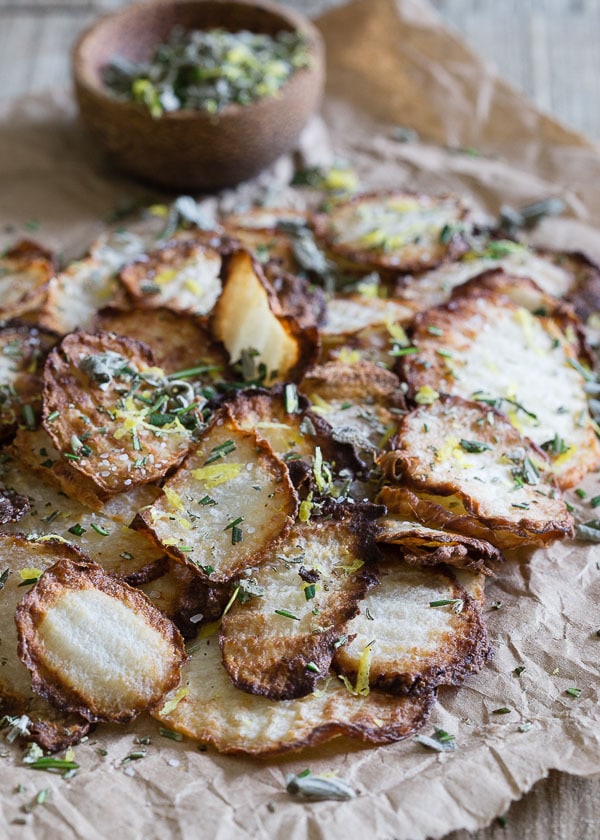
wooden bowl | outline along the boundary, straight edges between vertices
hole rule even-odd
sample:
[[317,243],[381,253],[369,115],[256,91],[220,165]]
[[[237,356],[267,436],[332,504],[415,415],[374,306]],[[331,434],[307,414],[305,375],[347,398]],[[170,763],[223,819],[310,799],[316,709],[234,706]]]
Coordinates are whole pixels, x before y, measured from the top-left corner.
[[[323,42],[318,32],[306,18],[291,10],[264,0],[153,0],[130,5],[99,20],[79,38],[72,52],[72,68],[76,95],[83,122],[121,168],[142,180],[178,190],[209,190],[232,186],[255,175],[292,147],[309,117],[318,108],[324,80]],[[137,61],[149,59],[158,44],[165,41],[176,24],[188,29],[224,28],[233,31],[246,30],[270,34],[285,30],[298,30],[306,35],[313,60],[309,67],[295,71],[276,96],[261,99],[248,105],[228,105],[217,116],[198,110],[181,110],[153,118],[142,105],[113,98],[102,81],[102,69],[116,54]]]

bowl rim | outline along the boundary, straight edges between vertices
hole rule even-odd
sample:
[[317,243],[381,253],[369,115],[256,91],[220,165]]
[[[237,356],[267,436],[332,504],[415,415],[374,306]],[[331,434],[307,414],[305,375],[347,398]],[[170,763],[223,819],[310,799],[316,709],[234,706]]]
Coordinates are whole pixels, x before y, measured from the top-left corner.
[[[298,77],[323,73],[324,56],[324,44],[320,32],[306,16],[294,9],[269,0],[139,0],[101,16],[84,29],[73,45],[70,56],[72,77],[76,88],[84,91],[88,95],[109,103],[114,109],[146,116],[152,122],[177,122],[199,120],[214,122],[256,109],[281,99]],[[296,70],[276,95],[261,98],[246,105],[231,103],[216,115],[200,109],[182,109],[164,113],[159,117],[153,117],[143,105],[111,96],[104,85],[81,69],[86,66],[82,53],[88,41],[110,21],[129,18],[132,14],[142,14],[149,9],[174,8],[194,5],[201,6],[206,4],[246,6],[263,10],[306,35],[309,42],[309,48],[314,60],[310,66]]]

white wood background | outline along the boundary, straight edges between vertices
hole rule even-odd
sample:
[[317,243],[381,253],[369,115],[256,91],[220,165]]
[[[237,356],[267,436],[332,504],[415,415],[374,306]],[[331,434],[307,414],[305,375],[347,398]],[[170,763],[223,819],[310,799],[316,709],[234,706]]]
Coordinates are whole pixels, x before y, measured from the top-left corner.
[[[449,23],[462,32],[473,48],[493,63],[507,80],[533,98],[539,106],[557,116],[570,126],[600,141],[600,0],[432,0],[433,4]],[[68,51],[77,34],[100,13],[124,4],[125,0],[0,0],[0,100],[52,86],[68,84]],[[497,823],[477,833],[458,832],[448,836],[450,840],[600,840],[600,778],[583,780],[552,772],[548,779],[538,783],[530,793],[510,808],[504,825]],[[345,0],[297,0],[289,3],[308,14],[316,14]]]

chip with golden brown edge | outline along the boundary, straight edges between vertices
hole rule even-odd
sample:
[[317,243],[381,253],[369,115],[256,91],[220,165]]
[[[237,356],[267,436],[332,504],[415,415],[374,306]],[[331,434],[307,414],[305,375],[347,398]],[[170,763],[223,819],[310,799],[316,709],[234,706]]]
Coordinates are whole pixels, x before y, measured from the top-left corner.
[[600,277],[598,269],[584,257],[578,254],[532,249],[510,241],[491,241],[480,254],[474,251],[467,252],[459,261],[447,263],[431,271],[416,275],[407,275],[399,280],[395,293],[398,298],[421,311],[447,302],[456,288],[479,275],[493,269],[501,269],[512,277],[532,280],[544,293],[558,297],[571,296],[579,285],[587,286],[596,277]]
[[501,551],[489,542],[430,528],[416,522],[405,519],[390,513],[378,521],[377,543],[381,546],[393,546],[396,553],[408,563],[414,565],[427,566],[444,564],[480,572],[486,575],[492,574],[486,564],[504,560]]
[[172,400],[178,402],[163,372],[153,366],[154,359],[149,348],[140,342],[106,333],[95,334],[75,333],[65,337],[48,357],[44,374],[44,402],[43,423],[56,447],[74,470],[92,482],[102,499],[140,484],[155,481],[181,462],[190,447],[194,430],[200,420],[193,391],[187,406],[179,402],[177,408],[172,407]]
[[300,269],[294,257],[291,237],[272,228],[248,228],[228,223],[224,226],[226,231],[233,239],[235,244],[251,252],[258,262],[265,265],[272,261],[285,271],[293,273]]
[[323,417],[333,429],[333,438],[338,441],[352,444],[359,450],[378,450],[385,447],[396,431],[399,419],[407,408],[397,375],[371,362],[359,361],[354,363],[331,362],[309,369],[299,386],[301,392],[307,395],[312,403],[312,411]]
[[371,745],[389,744],[409,737],[419,730],[427,720],[434,701],[434,693],[410,697],[396,697],[373,691],[367,696],[353,696],[335,676],[329,674],[314,693],[300,699],[274,702],[268,698],[249,694],[234,687],[223,667],[216,636],[194,643],[191,657],[183,668],[182,677],[183,690],[169,694],[162,709],[152,713],[163,725],[186,736],[213,746],[221,753],[247,755],[265,758],[318,745],[339,736],[346,736]]
[[414,316],[415,312],[414,308],[396,300],[353,293],[344,295],[338,295],[328,299],[325,321],[321,328],[324,341],[331,341],[333,336],[344,336],[348,341],[352,335],[368,328],[394,323],[408,325]]
[[271,284],[277,296],[283,314],[290,316],[295,319],[302,329],[322,324],[324,319],[327,305],[325,295],[322,289],[304,278],[283,270],[276,262],[268,262],[264,267],[264,272],[267,279]]
[[194,571],[188,566],[173,560],[169,560],[163,574],[151,581],[141,584],[139,588],[144,592],[154,605],[174,623],[185,639],[194,638],[202,626],[218,619],[222,613],[231,594],[229,586],[210,586]]
[[139,514],[132,526],[148,533],[170,555],[187,564],[205,578],[217,583],[225,582],[263,561],[289,530],[296,514],[298,501],[285,464],[275,454],[267,442],[258,438],[254,432],[242,430],[231,417],[219,414],[182,466],[163,486],[163,495]]
[[94,562],[64,557],[46,570],[18,606],[15,617],[19,640],[18,655],[31,673],[34,690],[61,709],[79,714],[91,722],[102,721],[127,722],[142,713],[159,707],[165,694],[179,684],[182,667],[187,658],[182,638],[175,626],[155,608],[143,593],[108,575]]
[[358,469],[363,465],[355,457],[350,446],[333,441],[331,425],[318,414],[312,411],[308,399],[297,392],[294,384],[277,384],[270,390],[262,388],[251,388],[238,391],[224,402],[225,410],[243,430],[255,432],[269,443],[276,455],[284,460],[290,468],[298,460],[308,462],[312,468],[316,447],[320,447],[324,459],[340,468]]
[[376,324],[350,334],[321,334],[321,349],[319,357],[319,364],[323,364],[333,361],[348,364],[355,364],[362,361],[374,363],[379,367],[385,369],[391,368],[395,361],[393,354],[394,340],[390,332],[394,327],[387,324]]
[[57,709],[33,691],[31,676],[17,655],[17,629],[15,623],[15,612],[18,605],[37,576],[63,556],[78,560],[81,556],[75,547],[52,541],[30,541],[22,535],[0,535],[0,634],[2,654],[0,672],[0,715],[26,716],[26,730],[23,734],[28,740],[36,742],[46,749],[56,751],[78,741],[89,730],[89,723],[78,715],[66,713]]
[[67,266],[64,270],[55,275],[50,282],[47,295],[39,313],[39,323],[48,328],[62,335],[69,333],[78,328],[86,330],[90,328],[95,312],[112,302],[118,295],[119,290],[115,279],[113,267],[92,256],[88,256]]
[[533,314],[498,289],[529,290],[527,283],[511,283],[509,277],[496,272],[466,284],[465,289],[447,304],[417,316],[412,338],[419,351],[402,359],[402,372],[417,403],[431,399],[439,392],[477,400],[502,409],[516,428],[546,450],[551,458],[553,472],[562,488],[572,486],[600,462],[600,447],[588,409],[584,378],[578,358],[580,343],[568,313],[555,317]]
[[315,234],[332,256],[346,265],[367,271],[374,270],[387,273],[410,272],[431,268],[447,260],[455,259],[468,249],[462,232],[468,224],[466,206],[455,196],[429,196],[397,191],[360,194],[347,201],[338,203],[328,214],[319,214],[312,219]]
[[254,350],[256,365],[264,364],[269,374],[269,384],[274,380],[297,379],[316,359],[318,352],[318,333],[315,327],[301,328],[294,318],[283,313],[275,292],[260,267],[246,251],[238,250],[224,258],[223,291],[214,308],[211,324],[215,337],[225,345],[233,364],[242,358],[242,351]]
[[313,517],[309,522],[295,526],[267,564],[258,569],[253,590],[262,594],[236,602],[222,619],[220,637],[224,665],[235,685],[249,692],[283,700],[304,696],[315,690],[318,679],[328,672],[337,640],[343,635],[347,622],[358,612],[358,604],[375,580],[372,562],[380,556],[374,541],[374,525],[359,510],[353,510],[351,504],[332,507],[331,517]]
[[46,295],[49,282],[54,273],[54,266],[52,255],[38,244],[28,240],[22,240],[7,251],[0,259],[0,319],[11,319],[30,313],[41,305]]
[[179,313],[199,315],[207,315],[212,309],[221,292],[221,256],[218,251],[191,238],[186,238],[171,240],[123,268],[118,275],[119,280],[138,307],[145,308],[165,307]]
[[360,612],[347,626],[348,641],[337,649],[333,662],[334,668],[358,686],[361,679],[365,684],[391,693],[404,694],[427,692],[441,685],[460,685],[468,676],[482,669],[490,650],[484,621],[477,605],[451,573],[436,569],[420,568],[403,563],[389,547],[379,567],[379,582],[360,604]]
[[[426,494],[447,498],[447,506],[457,499],[463,510],[457,510],[494,532],[491,542],[499,548],[507,548],[503,532],[518,538],[521,544],[537,544],[572,535],[572,519],[549,471],[549,463],[546,454],[517,431],[501,412],[454,397],[443,397],[429,405],[423,405],[402,419],[397,436],[397,450],[381,456],[380,465],[386,477],[409,488],[418,495]],[[479,537],[453,522],[449,530]],[[380,494],[379,501],[385,505],[387,494]],[[393,487],[386,492],[393,498]],[[433,518],[432,524],[442,525]]]
[[0,443],[10,439],[20,423],[32,429],[39,419],[41,412],[41,390],[43,366],[47,354],[58,338],[55,334],[42,328],[14,321],[0,323]]
[[7,457],[0,467],[0,483],[26,499],[30,508],[19,522],[2,525],[1,531],[13,533],[23,532],[36,536],[55,536],[76,545],[108,572],[124,579],[132,584],[148,580],[162,572],[159,565],[165,554],[143,535],[128,527],[138,510],[153,501],[160,492],[156,486],[146,485],[135,487],[110,499],[99,512],[91,510],[80,499],[70,498],[46,481],[43,474],[37,474],[28,469],[19,458]]
[[228,379],[227,368],[228,356],[221,344],[214,340],[211,334],[198,317],[176,313],[166,308],[125,310],[110,307],[101,310],[94,319],[93,330],[109,332],[144,342],[151,347],[156,364],[168,374],[187,371],[199,368],[198,372],[188,378],[208,383],[216,379]]

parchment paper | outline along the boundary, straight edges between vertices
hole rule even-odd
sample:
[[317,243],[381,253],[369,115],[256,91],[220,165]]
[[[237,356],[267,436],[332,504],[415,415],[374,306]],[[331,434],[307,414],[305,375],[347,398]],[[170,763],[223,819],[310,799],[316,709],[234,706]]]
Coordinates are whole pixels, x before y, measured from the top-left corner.
[[[127,835],[134,838],[302,838],[363,837],[407,839],[439,837],[454,829],[483,827],[553,768],[584,776],[600,772],[599,652],[600,548],[577,543],[559,544],[506,564],[488,590],[487,621],[497,651],[494,660],[462,689],[442,691],[431,722],[456,735],[459,747],[454,753],[432,754],[413,741],[378,749],[362,749],[342,740],[297,757],[264,763],[199,751],[192,742],[175,743],[159,736],[155,722],[142,721],[129,728],[101,727],[74,751],[81,768],[71,781],[23,768],[19,751],[0,745],[0,836],[31,840],[55,837],[89,840]],[[495,212],[502,203],[518,205],[550,195],[562,195],[569,207],[565,217],[542,224],[537,239],[557,247],[582,248],[600,259],[600,234],[591,227],[600,222],[600,153],[592,144],[549,119],[498,79],[418,0],[362,0],[327,14],[320,22],[328,47],[328,90],[323,112],[335,152],[354,161],[365,187],[399,185],[470,195],[485,211]],[[104,216],[118,203],[152,196],[152,192],[113,175],[76,126],[68,93],[21,100],[0,113],[0,226],[4,242],[14,240],[32,219],[41,223],[36,238],[73,256],[100,230]],[[337,771],[360,791],[360,797],[348,803],[297,804],[284,791],[285,774],[307,768],[315,772]],[[328,154],[317,123],[302,142],[311,157]],[[401,143],[391,138],[391,128],[400,124],[418,130],[422,143]],[[143,760],[121,763],[135,747],[134,738],[149,735],[153,739]],[[27,814],[22,810],[44,786],[52,788],[49,802]],[[283,178],[289,171],[289,162],[281,161],[267,178]],[[593,496],[598,493],[596,473],[584,484]],[[582,518],[593,518],[584,501],[576,511]],[[476,147],[478,157],[446,147]],[[569,686],[583,689],[579,699],[564,693]],[[493,714],[500,706],[511,708],[510,714]],[[527,668],[517,678],[512,671],[523,664]]]

